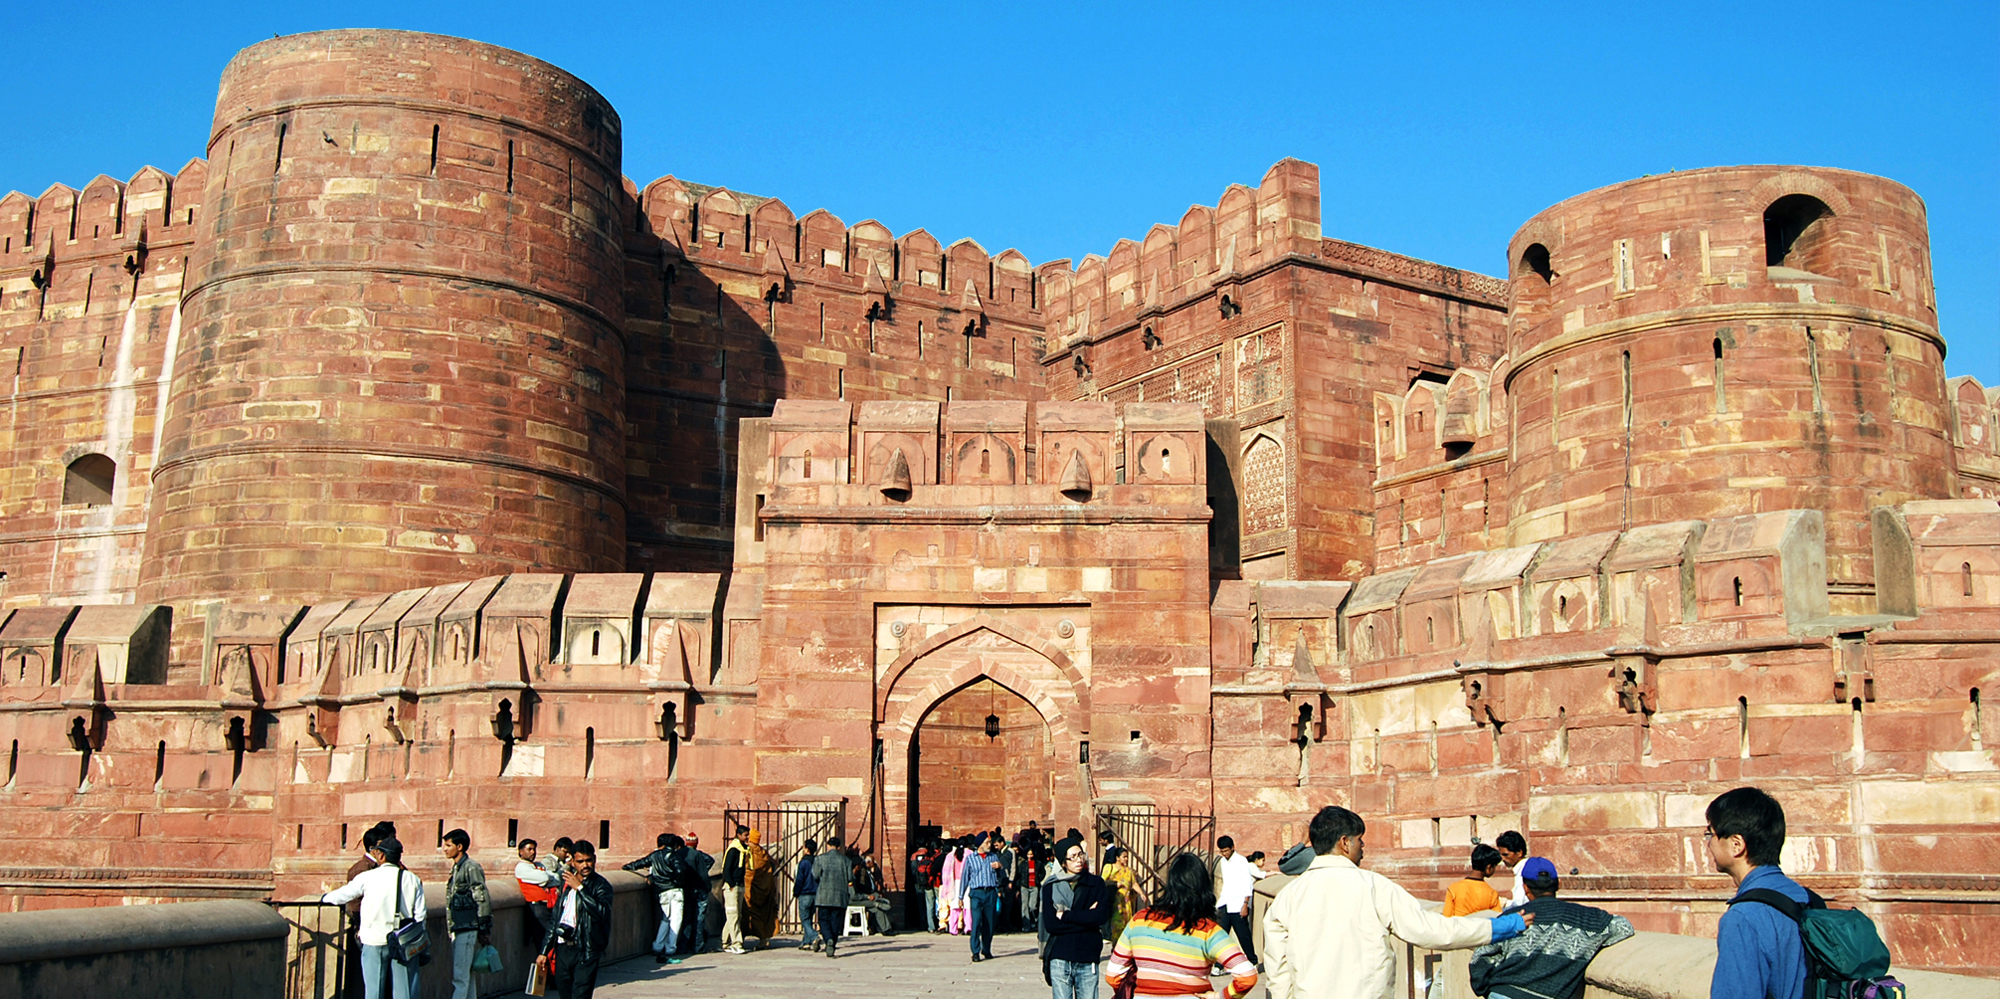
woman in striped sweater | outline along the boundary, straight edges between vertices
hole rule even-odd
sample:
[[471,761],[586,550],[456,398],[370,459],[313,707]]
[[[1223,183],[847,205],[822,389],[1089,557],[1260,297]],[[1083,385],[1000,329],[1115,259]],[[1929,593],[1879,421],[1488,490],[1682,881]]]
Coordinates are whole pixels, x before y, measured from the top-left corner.
[[[1234,977],[1223,992],[1224,999],[1240,999],[1257,983],[1258,973],[1232,934],[1214,920],[1216,905],[1211,874],[1196,854],[1184,853],[1173,862],[1158,901],[1135,915],[1120,936],[1105,967],[1105,980],[1115,995],[1130,994],[1149,996],[1206,995],[1210,993],[1209,973],[1211,966],[1219,966]],[[1131,988],[1124,988],[1127,976],[1137,976]]]

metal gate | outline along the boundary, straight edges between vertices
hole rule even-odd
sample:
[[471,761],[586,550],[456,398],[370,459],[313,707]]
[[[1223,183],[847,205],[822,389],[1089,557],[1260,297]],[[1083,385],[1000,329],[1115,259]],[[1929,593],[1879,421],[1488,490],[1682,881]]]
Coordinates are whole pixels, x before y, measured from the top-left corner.
[[807,838],[823,845],[830,836],[845,836],[845,801],[812,800],[761,806],[726,806],[723,815],[725,836],[732,838],[738,824],[757,830],[762,845],[769,854],[776,878],[780,931],[793,933],[800,929],[792,889],[796,867]]
[[1214,816],[1210,815],[1163,813],[1150,804],[1099,804],[1095,808],[1095,826],[1100,844],[1108,831],[1125,851],[1124,862],[1136,874],[1136,887],[1148,901],[1157,899],[1172,862],[1183,853],[1195,853],[1208,865],[1213,865]]

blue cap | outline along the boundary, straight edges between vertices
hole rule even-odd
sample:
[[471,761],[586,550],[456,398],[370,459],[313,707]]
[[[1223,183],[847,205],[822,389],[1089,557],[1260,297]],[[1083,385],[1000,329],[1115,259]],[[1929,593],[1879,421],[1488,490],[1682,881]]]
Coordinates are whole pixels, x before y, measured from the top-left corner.
[[1528,882],[1539,881],[1557,882],[1559,878],[1557,870],[1551,861],[1542,857],[1531,857],[1526,860],[1516,872],[1517,879]]

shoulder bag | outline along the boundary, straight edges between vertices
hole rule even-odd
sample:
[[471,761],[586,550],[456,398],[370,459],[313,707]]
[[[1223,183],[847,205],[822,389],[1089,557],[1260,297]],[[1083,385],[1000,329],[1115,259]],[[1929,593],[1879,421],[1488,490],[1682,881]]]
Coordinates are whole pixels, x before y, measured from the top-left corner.
[[407,966],[428,964],[431,959],[426,913],[411,914],[407,913],[401,886],[405,871],[398,866],[394,890],[396,927],[389,934],[388,941],[393,959]]

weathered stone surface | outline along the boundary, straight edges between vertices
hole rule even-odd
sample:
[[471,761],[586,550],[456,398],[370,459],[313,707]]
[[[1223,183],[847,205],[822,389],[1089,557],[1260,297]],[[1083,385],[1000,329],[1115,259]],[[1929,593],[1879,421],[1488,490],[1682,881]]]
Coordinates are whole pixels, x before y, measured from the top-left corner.
[[1097,825],[1096,805],[1209,818],[1244,846],[1279,852],[1325,802],[1359,808],[1375,826],[1371,863],[1428,891],[1457,876],[1468,845],[1518,827],[1583,890],[1651,928],[1712,933],[1723,890],[1699,847],[1705,801],[1741,782],[1767,786],[1791,812],[1786,864],[1824,894],[1871,910],[1903,963],[1994,969],[1977,942],[2000,925],[1995,823],[2000,717],[1982,704],[2000,684],[2000,391],[1943,375],[1922,201],[1894,181],[1825,168],[1732,167],[1648,177],[1577,196],[1529,220],[1512,241],[1505,281],[1323,237],[1317,168],[1292,159],[1106,254],[1033,265],[1024,258],[669,177],[641,187],[619,176],[619,119],[586,84],[528,56],[440,36],[362,30],[291,36],[250,47],[227,67],[207,161],[1,201],[0,358],[16,372],[0,477],[6,620],[0,621],[1,903],[18,909],[128,899],[299,893],[341,872],[367,824],[394,818],[417,853],[458,824],[494,864],[516,837],[603,839],[615,856],[644,852],[663,823],[719,841],[727,810],[809,794],[842,799],[851,837],[893,854],[924,826]]

